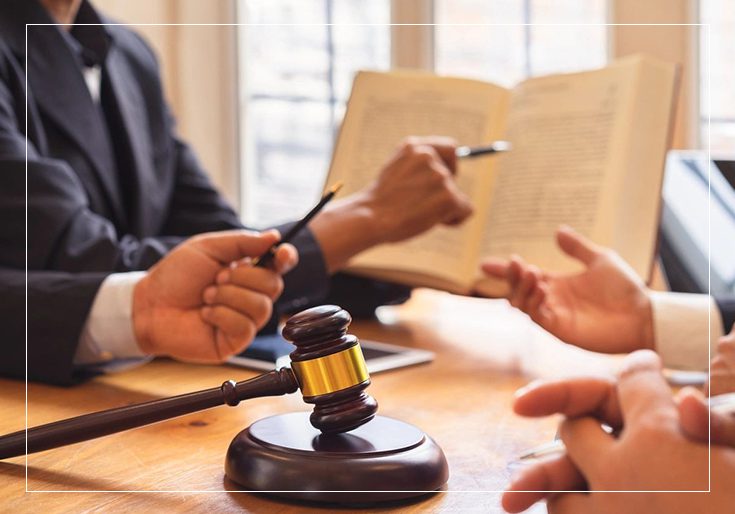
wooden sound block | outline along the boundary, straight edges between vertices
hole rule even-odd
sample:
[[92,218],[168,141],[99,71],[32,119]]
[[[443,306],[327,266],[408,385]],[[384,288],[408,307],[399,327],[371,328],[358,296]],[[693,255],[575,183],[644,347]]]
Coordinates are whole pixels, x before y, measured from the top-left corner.
[[297,412],[266,418],[256,422],[235,437],[227,452],[225,470],[228,478],[246,489],[294,499],[329,502],[356,503],[389,501],[424,495],[440,488],[448,481],[448,468],[446,459],[440,447],[428,436],[412,425],[395,419],[380,416],[348,433],[324,435],[310,425],[308,412]]

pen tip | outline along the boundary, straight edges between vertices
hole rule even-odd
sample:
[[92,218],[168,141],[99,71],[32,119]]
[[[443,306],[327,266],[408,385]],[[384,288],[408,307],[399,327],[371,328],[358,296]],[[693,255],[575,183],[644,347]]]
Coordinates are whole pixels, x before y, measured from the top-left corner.
[[496,151],[501,152],[508,151],[512,149],[512,145],[509,141],[501,140],[493,143],[493,146]]
[[344,184],[342,181],[339,181],[332,185],[328,192],[330,193],[335,194],[342,188]]

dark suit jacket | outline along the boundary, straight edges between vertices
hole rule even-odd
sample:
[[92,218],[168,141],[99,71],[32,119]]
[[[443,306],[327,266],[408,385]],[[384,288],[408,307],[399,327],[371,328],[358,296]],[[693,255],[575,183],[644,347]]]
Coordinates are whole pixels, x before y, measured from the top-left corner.
[[715,299],[720,311],[723,320],[724,332],[727,333],[732,330],[735,323],[735,296],[716,296]]
[[[104,64],[113,104],[119,114],[120,127],[110,128],[88,92],[78,59],[57,26],[29,26],[26,33],[26,23],[54,23],[36,0],[3,0],[0,4],[0,221],[0,319],[3,329],[0,375],[25,377],[25,266],[28,270],[28,375],[30,379],[66,384],[78,378],[72,362],[80,334],[98,287],[109,273],[147,269],[174,246],[193,234],[242,227],[237,215],[212,186],[190,148],[176,136],[173,120],[165,104],[155,55],[139,36],[123,26],[105,26],[111,42]],[[307,230],[294,242],[300,253],[300,265],[286,277],[286,291],[276,306],[278,312],[288,312],[324,301],[331,287],[318,245]],[[366,311],[380,303],[405,297],[407,291],[348,277],[350,296],[364,300],[356,309]],[[125,148],[124,169],[111,160],[111,140]],[[78,19],[95,20],[98,14],[84,1]],[[128,180],[132,201],[125,202],[120,179]],[[26,216],[28,236],[26,253]]]

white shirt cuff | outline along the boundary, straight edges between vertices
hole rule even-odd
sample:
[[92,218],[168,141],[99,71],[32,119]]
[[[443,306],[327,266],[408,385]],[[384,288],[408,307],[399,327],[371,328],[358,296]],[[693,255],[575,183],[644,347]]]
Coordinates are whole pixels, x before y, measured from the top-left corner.
[[713,299],[709,295],[665,292],[651,292],[651,298],[653,314],[655,347],[667,368],[691,370],[707,370],[711,352],[715,352],[718,338],[722,336],[722,323],[719,311]]
[[130,367],[121,361],[135,365],[140,361],[145,362],[150,359],[140,349],[135,338],[132,317],[133,291],[138,281],[145,276],[146,272],[130,272],[109,275],[100,286],[81,335],[74,361],[74,365],[88,365],[109,364],[106,370],[111,371]]

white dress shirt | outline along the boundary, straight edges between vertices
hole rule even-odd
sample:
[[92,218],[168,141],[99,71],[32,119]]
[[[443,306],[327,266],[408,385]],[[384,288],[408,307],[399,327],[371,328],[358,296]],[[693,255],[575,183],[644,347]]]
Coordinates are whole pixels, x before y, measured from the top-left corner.
[[719,310],[712,297],[702,294],[695,294],[660,292],[652,292],[651,296],[653,316],[655,349],[662,359],[665,367],[688,370],[708,370],[708,363],[717,345],[717,341],[723,334],[723,324]]
[[134,333],[132,316],[133,292],[138,281],[145,276],[145,272],[113,273],[103,281],[96,295],[81,335],[74,361],[75,365],[95,366],[104,371],[119,371],[148,362],[152,357],[146,355],[140,350]]
[[[144,271],[112,274],[103,281],[95,297],[91,310],[81,334],[74,360],[74,365],[95,367],[102,371],[119,371],[148,362],[152,357],[146,355],[140,350],[134,334],[132,316],[133,290],[138,281],[145,275]],[[98,104],[100,100],[101,82],[101,66],[95,65],[83,67],[84,79],[93,101]]]

